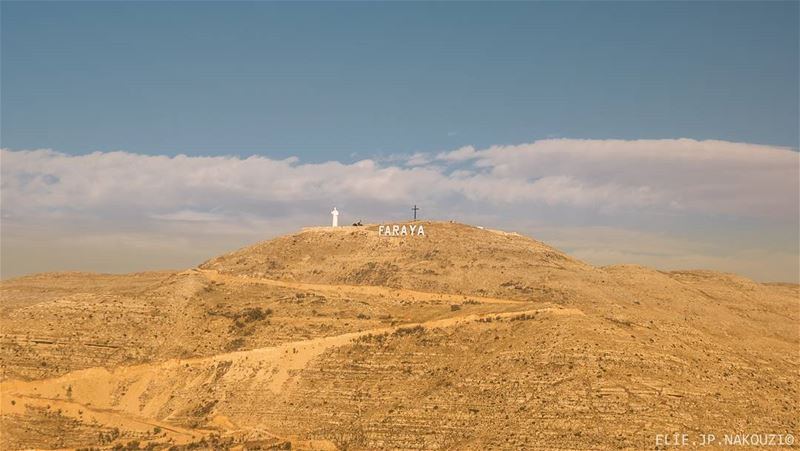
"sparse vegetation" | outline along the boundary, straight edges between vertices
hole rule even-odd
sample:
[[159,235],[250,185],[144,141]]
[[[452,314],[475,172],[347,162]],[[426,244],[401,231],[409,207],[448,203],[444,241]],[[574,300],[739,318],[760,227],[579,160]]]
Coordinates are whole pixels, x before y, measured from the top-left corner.
[[244,346],[245,342],[246,341],[242,338],[235,338],[227,343],[224,348],[225,352],[230,352],[235,351],[240,349]]
[[[209,310],[206,314],[210,315],[221,316],[233,320],[236,327],[242,327],[248,323],[265,320],[269,316],[273,314],[273,310],[269,308],[264,309],[260,307],[249,307],[240,311],[234,312],[218,310]],[[216,308],[221,308],[225,306],[219,304]]]
[[368,343],[371,342],[381,343],[385,341],[389,334],[385,332],[386,333],[374,334],[367,334],[360,337],[356,340],[357,343],[360,342]]
[[[297,445],[359,449],[534,449],[553,442],[571,449],[638,449],[653,441],[643,436],[692,419],[701,430],[772,430],[776,424],[795,424],[795,363],[785,358],[797,349],[797,285],[764,285],[709,273],[702,277],[630,268],[595,268],[546,250],[546,246],[523,238],[482,231],[478,240],[458,226],[441,225],[461,234],[457,240],[440,238],[443,229],[431,228],[425,241],[371,240],[368,226],[355,237],[329,230],[296,235],[291,248],[277,239],[206,265],[216,271],[126,275],[44,275],[1,282],[3,338],[0,359],[5,378],[23,380],[5,399],[0,449],[100,447],[104,449],[289,449],[292,443],[269,432],[297,439]],[[97,391],[92,374],[103,375]]]
[[115,427],[109,431],[99,432],[98,437],[99,444],[102,445],[109,444],[113,442],[118,438],[119,438],[121,433],[119,429]]
[[394,331],[392,335],[397,336],[416,335],[421,334],[425,332],[425,327],[421,325],[417,325],[409,327],[401,327]]
[[510,318],[510,321],[522,321],[534,319],[536,318],[536,314],[529,314],[525,313],[527,314],[522,314],[516,315]]
[[247,308],[239,314],[237,319],[240,318],[247,322],[260,321],[264,319],[273,313],[271,309],[263,309],[259,307],[254,308]]

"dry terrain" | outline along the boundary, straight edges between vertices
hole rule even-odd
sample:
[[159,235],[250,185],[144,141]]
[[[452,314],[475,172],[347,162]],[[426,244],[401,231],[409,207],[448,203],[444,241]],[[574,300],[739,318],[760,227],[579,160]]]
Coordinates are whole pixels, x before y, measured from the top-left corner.
[[637,266],[593,267],[528,237],[451,223],[424,222],[426,236],[382,237],[375,226],[309,229],[221,256],[186,271],[115,275],[80,273],[37,274],[0,283],[0,449],[128,448],[173,449],[656,449],[656,434],[688,433],[693,440],[701,434],[800,434],[800,288],[790,284],[761,284],[738,276],[707,271],[664,272]]

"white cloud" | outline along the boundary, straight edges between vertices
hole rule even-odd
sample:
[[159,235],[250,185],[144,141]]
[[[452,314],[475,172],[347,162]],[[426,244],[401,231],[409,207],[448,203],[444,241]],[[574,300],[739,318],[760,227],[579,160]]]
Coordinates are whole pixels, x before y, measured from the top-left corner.
[[459,161],[464,161],[472,159],[477,158],[478,154],[474,147],[470,146],[466,146],[455,150],[447,152],[442,152],[436,155],[436,159],[439,160],[454,162]]
[[[256,156],[246,158],[230,157],[149,156],[117,151],[73,156],[49,150],[13,151],[4,148],[1,155],[3,244],[34,233],[29,224],[48,225],[36,228],[40,233],[81,235],[75,224],[90,224],[93,234],[133,233],[139,239],[183,233],[183,239],[229,236],[230,243],[294,229],[303,225],[324,224],[332,204],[343,210],[343,222],[360,219],[371,221],[405,217],[409,204],[421,204],[425,215],[466,220],[491,217],[498,228],[527,216],[552,225],[565,221],[628,227],[678,217],[684,222],[724,220],[723,228],[740,220],[756,225],[778,223],[797,229],[799,196],[798,153],[789,149],[724,141],[666,140],[588,140],[550,139],[516,146],[470,147],[434,154],[417,153],[407,157],[383,162],[367,159],[350,164],[331,162],[307,164],[296,158],[277,160]],[[791,255],[797,254],[796,239],[785,241]],[[705,255],[696,248],[685,255]],[[670,253],[670,262],[682,261]],[[3,262],[4,271],[13,263]]]
[[382,165],[368,159],[349,164],[334,162],[303,164],[296,158],[277,160],[255,156],[244,159],[229,157],[150,156],[116,152],[72,156],[47,150],[23,151],[2,150],[4,209],[13,213],[46,209],[90,210],[121,206],[172,213],[189,209],[202,211],[228,205],[235,211],[242,202],[296,202],[306,200],[369,199],[380,201],[411,201],[422,198],[430,200],[454,196],[478,202],[529,203],[606,208],[643,207],[750,216],[769,215],[797,215],[798,153],[787,149],[719,141],[667,140],[575,140],[557,139],[516,146],[492,147],[481,151],[468,147],[437,155],[435,160],[462,164],[452,172],[447,165],[427,165],[434,157],[418,152],[407,159],[405,166]]
[[418,152],[408,157],[405,162],[406,166],[419,166],[428,164],[432,161],[428,154]]
[[[497,146],[477,151],[469,147],[437,156],[443,160],[453,161],[474,160],[473,166],[484,169],[491,180],[526,181],[526,186],[535,192],[545,191],[541,194],[542,201],[580,205],[598,203],[604,206],[630,205],[635,206],[653,205],[668,209],[688,209],[700,212],[755,216],[766,215],[797,216],[798,153],[789,149],[758,145],[720,141],[672,140],[587,140],[555,139],[514,146]],[[559,195],[548,194],[547,185],[559,185]],[[532,180],[559,177],[541,187]]]

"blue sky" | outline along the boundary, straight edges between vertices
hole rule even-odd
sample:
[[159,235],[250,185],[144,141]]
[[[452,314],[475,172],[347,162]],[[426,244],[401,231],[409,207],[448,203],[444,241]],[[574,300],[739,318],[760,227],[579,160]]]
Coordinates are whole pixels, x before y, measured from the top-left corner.
[[447,150],[469,145],[517,144],[552,137],[605,139],[678,138],[711,139],[798,147],[798,2],[694,2],[368,3],[174,2],[2,2],[2,7],[2,146],[14,149],[50,148],[72,154],[120,149],[146,154],[298,156],[305,161],[347,161],[393,154]]

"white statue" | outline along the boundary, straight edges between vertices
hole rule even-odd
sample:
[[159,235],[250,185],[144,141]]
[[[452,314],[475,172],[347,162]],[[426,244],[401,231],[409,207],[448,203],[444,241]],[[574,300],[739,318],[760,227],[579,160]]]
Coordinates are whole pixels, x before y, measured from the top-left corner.
[[335,207],[331,213],[332,217],[332,227],[337,227],[338,225],[338,217],[339,213]]

